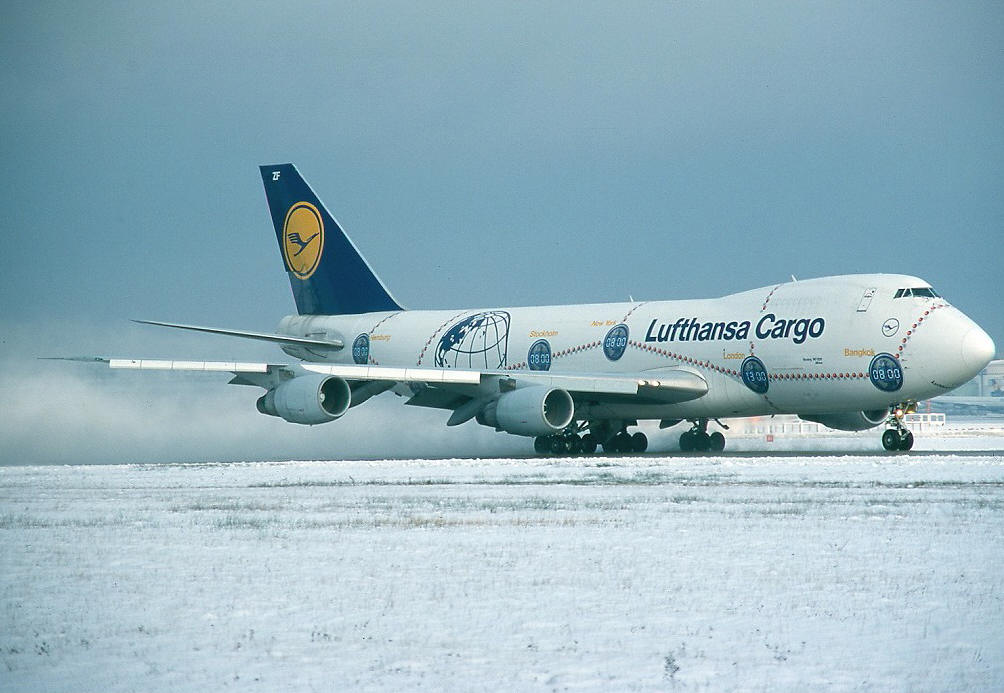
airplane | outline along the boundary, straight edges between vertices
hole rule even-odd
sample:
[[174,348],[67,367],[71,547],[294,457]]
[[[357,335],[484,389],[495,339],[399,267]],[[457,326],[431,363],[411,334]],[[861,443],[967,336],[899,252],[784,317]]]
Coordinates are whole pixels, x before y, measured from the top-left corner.
[[955,414],[979,416],[984,415],[1004,415],[1004,397],[994,396],[973,396],[969,397],[963,396],[946,395],[934,398],[930,402],[935,411],[948,412]]
[[920,278],[890,274],[858,274],[786,282],[712,299],[441,310],[407,310],[396,300],[292,163],[260,166],[266,198],[298,314],[283,316],[274,334],[156,321],[137,322],[276,343],[299,363],[243,363],[89,357],[113,368],[232,372],[230,383],[263,388],[257,411],[296,424],[315,425],[334,421],[374,396],[392,390],[410,405],[448,410],[447,427],[474,420],[497,431],[532,438],[536,454],[573,454],[645,452],[649,443],[644,433],[627,431],[645,419],[659,421],[661,429],[690,422],[678,439],[682,451],[715,452],[725,449],[725,434],[707,429],[724,418],[793,414],[837,430],[856,431],[886,425],[880,440],[887,451],[907,451],[914,445],[902,417],[921,401],[949,392],[978,374],[996,354],[989,335]]

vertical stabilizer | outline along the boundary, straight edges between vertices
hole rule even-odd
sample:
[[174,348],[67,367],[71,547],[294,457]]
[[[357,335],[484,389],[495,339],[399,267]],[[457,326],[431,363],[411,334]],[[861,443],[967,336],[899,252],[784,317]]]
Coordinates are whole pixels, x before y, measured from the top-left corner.
[[370,312],[403,310],[369,266],[352,242],[292,164],[259,166],[279,246],[299,314],[318,315],[357,314]]

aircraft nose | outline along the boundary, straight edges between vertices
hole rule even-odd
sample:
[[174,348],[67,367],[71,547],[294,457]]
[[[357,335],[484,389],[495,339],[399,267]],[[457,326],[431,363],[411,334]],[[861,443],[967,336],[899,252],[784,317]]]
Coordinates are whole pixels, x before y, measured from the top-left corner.
[[973,326],[964,336],[961,349],[963,363],[975,374],[982,370],[995,356],[995,344],[989,335],[981,327]]

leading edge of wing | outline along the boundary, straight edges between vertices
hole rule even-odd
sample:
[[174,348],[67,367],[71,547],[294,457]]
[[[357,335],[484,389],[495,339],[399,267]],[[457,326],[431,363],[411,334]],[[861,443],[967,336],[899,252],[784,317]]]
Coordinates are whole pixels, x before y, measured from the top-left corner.
[[145,320],[132,320],[136,323],[202,332],[265,341],[274,343],[308,347],[316,349],[337,350],[344,348],[344,343],[340,340],[324,340],[296,337],[284,335],[237,330]]
[[79,356],[77,357],[39,357],[39,360],[63,361],[106,364],[112,369],[153,370],[215,372],[231,372],[235,375],[257,373],[269,373],[279,370],[287,370],[292,367],[287,364],[275,364],[248,362],[224,361],[203,361],[152,359],[123,359],[93,356]]
[[450,369],[406,368],[384,366],[300,364],[304,370],[356,381],[388,381],[448,386],[452,385],[487,386],[497,383],[498,391],[507,391],[518,387],[541,386],[560,388],[574,394],[604,396],[637,397],[664,403],[677,403],[699,398],[708,392],[707,382],[698,374],[683,369],[669,369],[637,374],[555,374],[544,372],[517,372]]

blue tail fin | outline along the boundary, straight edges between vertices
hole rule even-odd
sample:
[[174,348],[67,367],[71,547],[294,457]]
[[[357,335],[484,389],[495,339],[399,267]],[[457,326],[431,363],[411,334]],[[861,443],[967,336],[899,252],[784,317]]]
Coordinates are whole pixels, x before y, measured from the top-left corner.
[[289,277],[298,313],[331,315],[403,310],[372,270],[356,248],[292,164],[259,166],[280,249]]

